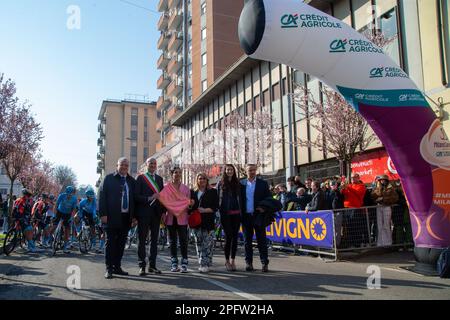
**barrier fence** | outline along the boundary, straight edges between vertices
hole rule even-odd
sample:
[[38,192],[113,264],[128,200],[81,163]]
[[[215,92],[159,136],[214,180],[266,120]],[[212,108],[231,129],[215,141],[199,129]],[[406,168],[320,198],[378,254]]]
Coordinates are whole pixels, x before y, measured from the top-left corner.
[[283,212],[273,225],[267,227],[267,236],[272,247],[281,249],[333,257],[335,261],[339,259],[339,253],[383,248],[402,247],[407,248],[413,246],[412,234],[408,208],[400,205],[390,206],[374,206],[358,208],[350,208],[328,211],[311,212],[307,214],[303,212]]

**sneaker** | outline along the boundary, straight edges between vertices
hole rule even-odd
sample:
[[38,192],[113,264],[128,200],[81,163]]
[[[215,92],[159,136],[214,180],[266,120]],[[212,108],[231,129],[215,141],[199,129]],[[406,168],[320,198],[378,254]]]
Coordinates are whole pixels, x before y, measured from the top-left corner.
[[262,268],[262,272],[266,273],[270,270],[268,268],[268,264],[263,264]]
[[188,271],[187,265],[184,265],[184,263],[181,267],[181,273],[187,273]]
[[149,267],[148,271],[150,272],[148,273],[160,274],[162,273],[158,268],[154,267]]
[[208,266],[203,266],[205,267],[200,267],[199,269],[200,273],[208,273],[210,271]]
[[232,264],[231,264],[228,262],[226,262],[225,265],[227,271],[233,271]]
[[254,270],[253,265],[251,263],[247,263],[246,267],[246,271],[249,272],[255,271]]
[[178,272],[181,270],[177,267],[179,266],[175,264],[172,264],[171,271],[172,272]]

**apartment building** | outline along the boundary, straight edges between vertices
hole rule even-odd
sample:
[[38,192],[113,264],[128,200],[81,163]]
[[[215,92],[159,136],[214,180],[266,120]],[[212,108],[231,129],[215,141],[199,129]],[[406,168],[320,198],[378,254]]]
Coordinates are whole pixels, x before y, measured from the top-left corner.
[[105,100],[102,104],[98,117],[99,123],[98,128],[99,136],[98,141],[99,151],[97,155],[98,164],[97,168],[97,172],[100,176],[96,186],[98,187],[102,179],[108,174],[114,172],[117,166],[117,160],[121,157],[127,157],[130,161],[130,174],[134,176],[138,173],[139,166],[150,156],[155,153],[156,145],[158,138],[154,129],[157,123],[156,108],[156,102],[123,100]]
[[161,14],[157,27],[162,32],[156,47],[162,52],[157,62],[157,67],[162,71],[157,83],[157,88],[162,92],[157,102],[158,122],[156,128],[160,138],[155,149],[160,152],[176,144],[178,135],[175,128],[170,124],[173,118],[185,109],[205,91],[227,69],[243,54],[239,44],[237,32],[238,21],[244,0],[225,1],[217,0],[160,0],[157,7]]

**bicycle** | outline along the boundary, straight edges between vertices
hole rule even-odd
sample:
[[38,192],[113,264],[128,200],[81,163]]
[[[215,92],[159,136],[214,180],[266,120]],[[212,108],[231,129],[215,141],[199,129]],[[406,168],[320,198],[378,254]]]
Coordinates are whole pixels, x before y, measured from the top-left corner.
[[128,234],[127,239],[126,245],[127,249],[130,249],[132,245],[132,244],[136,244],[138,239],[137,228],[137,226],[134,227],[130,229]]
[[52,244],[52,255],[55,256],[57,251],[62,249],[64,245],[64,240],[63,223],[63,219],[60,219],[60,220],[54,234],[54,238]]
[[16,220],[13,227],[10,228],[4,240],[3,251],[8,257],[14,250],[18,243],[21,248],[25,248],[25,235],[20,223],[20,220]]
[[78,236],[79,249],[81,253],[86,254],[92,249],[93,243],[93,239],[96,235],[92,236],[91,233],[91,228],[83,219],[81,223],[81,228],[80,232]]

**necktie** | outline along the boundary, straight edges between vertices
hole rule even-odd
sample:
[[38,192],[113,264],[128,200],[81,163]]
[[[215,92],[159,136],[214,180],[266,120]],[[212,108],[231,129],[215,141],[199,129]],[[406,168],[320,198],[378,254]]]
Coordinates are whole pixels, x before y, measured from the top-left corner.
[[122,196],[122,203],[123,209],[127,210],[128,208],[128,195],[125,184],[126,182],[126,178],[124,177],[122,177],[122,185],[123,189]]

